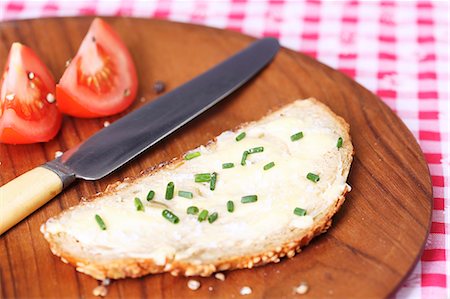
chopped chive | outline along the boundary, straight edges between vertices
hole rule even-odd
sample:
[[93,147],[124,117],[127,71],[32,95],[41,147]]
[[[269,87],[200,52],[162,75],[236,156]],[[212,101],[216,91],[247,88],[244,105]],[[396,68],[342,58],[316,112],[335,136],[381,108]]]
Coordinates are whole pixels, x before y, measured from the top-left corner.
[[257,147],[249,149],[248,152],[250,154],[262,152],[264,151],[264,147],[260,146],[261,147]]
[[106,226],[102,218],[97,213],[95,216],[95,219],[101,230],[106,230],[107,227]]
[[227,202],[227,208],[228,212],[232,213],[233,211],[234,213],[234,202],[230,200],[230,201]]
[[240,134],[235,137],[236,142],[237,141],[240,141],[246,137],[246,133],[245,132],[241,132]]
[[249,153],[248,151],[244,151],[242,157],[241,161],[241,165],[244,166],[246,165],[246,160],[249,154]]
[[262,147],[258,147],[252,148],[243,152],[242,158],[241,161],[241,165],[244,166],[246,165],[246,160],[249,154],[257,153],[262,152],[264,151],[264,147],[260,146]]
[[320,179],[319,175],[312,173],[308,173],[306,177],[311,181],[316,183],[316,181],[317,183]]
[[210,182],[211,180],[211,174],[209,173],[201,173],[199,174],[195,174],[195,182]]
[[302,138],[303,138],[303,132],[299,132],[295,134],[294,134],[291,136],[290,137],[291,141],[296,141]]
[[199,211],[198,207],[194,206],[191,206],[187,208],[187,214],[193,215],[197,215]]
[[198,217],[198,221],[201,222],[202,222],[207,219],[208,215],[209,212],[206,210],[202,210],[199,215]]
[[217,212],[213,212],[215,213],[210,214],[208,218],[208,222],[211,223],[215,222],[216,221],[218,217],[218,213]]
[[166,209],[162,211],[162,216],[168,220],[169,221],[175,224],[179,223],[180,219],[174,214],[170,211]]
[[265,165],[264,165],[263,169],[266,170],[268,170],[275,166],[275,163],[273,162],[271,162],[269,163]]
[[224,169],[233,168],[234,167],[234,163],[225,163],[223,164],[222,165],[223,170]]
[[213,191],[215,190],[217,178],[217,173],[215,172],[214,171],[211,175],[210,186],[210,190]]
[[137,211],[142,211],[146,210],[144,208],[144,206],[141,201],[138,197],[135,197],[134,201],[134,205],[135,205]]
[[245,196],[241,198],[241,203],[249,203],[256,202],[257,200],[257,195],[247,195],[249,196]]
[[201,153],[197,151],[198,152],[192,152],[185,155],[184,158],[186,160],[190,160],[195,158],[201,156]]
[[154,197],[155,193],[153,190],[150,190],[146,197],[147,201],[151,201]]
[[178,196],[190,199],[194,198],[193,197],[193,193],[188,191],[178,191]]
[[167,200],[171,200],[173,198],[174,194],[174,184],[173,182],[169,182],[166,188],[165,199]]
[[295,215],[301,216],[305,216],[307,211],[304,209],[297,207],[296,207],[293,212],[294,212]]
[[342,147],[343,143],[343,141],[342,137],[339,137],[337,143],[337,145],[336,145],[338,149]]

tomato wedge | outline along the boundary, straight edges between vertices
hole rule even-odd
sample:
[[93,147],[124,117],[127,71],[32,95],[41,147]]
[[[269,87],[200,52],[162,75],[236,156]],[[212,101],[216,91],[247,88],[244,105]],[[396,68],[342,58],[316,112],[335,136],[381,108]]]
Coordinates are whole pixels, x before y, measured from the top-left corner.
[[62,117],[55,104],[55,82],[53,77],[47,68],[35,53],[29,48],[19,43],[13,43],[9,53],[2,79],[0,94],[0,142],[12,144],[21,144],[47,141],[53,138],[57,133],[61,126]]
[[129,52],[119,37],[107,23],[97,17],[92,23],[76,55],[69,64],[56,88],[57,104],[61,111],[67,114],[79,117],[96,117],[112,115],[123,111],[134,101],[137,91],[137,76],[135,67]]

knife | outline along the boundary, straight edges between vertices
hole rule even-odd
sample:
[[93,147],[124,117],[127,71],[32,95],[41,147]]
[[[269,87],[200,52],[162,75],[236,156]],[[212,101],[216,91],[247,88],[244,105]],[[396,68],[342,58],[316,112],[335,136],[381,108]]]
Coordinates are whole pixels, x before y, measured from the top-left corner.
[[278,40],[271,38],[266,38],[255,42],[240,52],[181,86],[146,105],[132,112],[98,132],[74,148],[67,151],[60,157],[33,169],[14,179],[0,188],[0,235],[19,222],[58,194],[77,179],[96,180],[104,177],[125,164],[223,99],[240,87],[255,75],[272,60],[279,48]]

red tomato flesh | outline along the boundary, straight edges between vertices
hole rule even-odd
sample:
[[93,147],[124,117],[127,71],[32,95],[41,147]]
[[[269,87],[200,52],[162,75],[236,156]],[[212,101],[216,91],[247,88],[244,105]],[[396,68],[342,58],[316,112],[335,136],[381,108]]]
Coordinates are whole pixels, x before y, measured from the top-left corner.
[[12,144],[21,144],[47,141],[53,138],[57,133],[61,126],[62,117],[55,104],[55,82],[52,75],[36,54],[29,48],[19,43],[13,43],[7,60],[2,78],[0,94],[0,142]]
[[79,117],[95,117],[112,115],[120,112],[129,107],[136,97],[137,89],[137,79],[136,70],[130,54],[120,38],[107,23],[97,17],[92,23],[77,53],[68,66],[56,88],[57,104],[61,111],[67,114]]

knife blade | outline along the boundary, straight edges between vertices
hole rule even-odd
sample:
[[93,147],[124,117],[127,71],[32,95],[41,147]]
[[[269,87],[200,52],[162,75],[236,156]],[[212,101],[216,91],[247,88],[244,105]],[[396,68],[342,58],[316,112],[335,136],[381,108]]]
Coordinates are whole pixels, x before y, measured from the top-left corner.
[[101,130],[74,148],[67,151],[60,157],[44,164],[18,177],[0,188],[0,235],[37,209],[59,193],[77,179],[96,180],[105,176],[116,170],[214,105],[225,98],[252,78],[272,60],[279,48],[278,40],[271,38],[266,38],[255,42],[243,50],[186,83],[146,105],[132,112],[105,128]]

